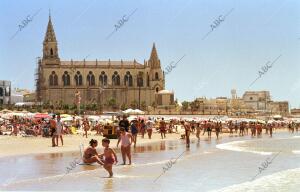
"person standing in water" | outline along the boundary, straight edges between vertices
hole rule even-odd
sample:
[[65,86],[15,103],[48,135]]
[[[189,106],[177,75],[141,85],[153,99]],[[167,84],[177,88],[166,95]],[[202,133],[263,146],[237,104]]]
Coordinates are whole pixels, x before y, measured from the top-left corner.
[[217,139],[219,138],[219,134],[221,130],[221,122],[216,122],[215,131]]
[[197,123],[196,126],[196,136],[198,139],[199,140],[200,140],[200,136],[201,128],[199,123]]
[[101,165],[105,164],[100,160],[101,155],[97,153],[96,148],[98,146],[98,142],[97,140],[91,139],[89,143],[90,145],[89,147],[84,150],[83,158],[82,159],[84,163],[91,164],[96,162]]
[[213,126],[211,122],[208,122],[207,125],[208,138],[211,138],[211,134]]
[[118,161],[117,158],[115,151],[109,147],[110,141],[109,139],[106,138],[102,139],[102,145],[104,148],[104,153],[99,156],[104,157],[104,168],[108,171],[109,175],[109,177],[111,177],[113,176],[112,167],[115,162],[116,165]]
[[90,128],[89,123],[87,118],[83,121],[83,125],[84,131],[83,138],[85,135],[87,139],[87,132]]
[[181,121],[182,126],[184,126],[185,132],[186,143],[186,147],[189,148],[190,146],[190,136],[191,128],[189,124],[183,121]]
[[136,146],[137,139],[138,129],[138,124],[137,126],[138,123],[135,119],[133,122],[132,120],[131,129],[131,134],[133,139],[134,145],[135,148]]
[[146,122],[146,127],[148,135],[148,138],[151,139],[152,133],[153,124],[151,120],[152,119],[148,119],[147,124]]
[[117,148],[119,144],[121,141],[121,152],[123,161],[123,165],[127,164],[126,163],[126,156],[128,157],[129,161],[129,166],[131,163],[131,147],[130,149],[133,139],[131,134],[125,131],[125,128],[121,127],[120,130],[120,136],[117,143]]
[[164,118],[162,118],[161,122],[160,120],[159,130],[160,128],[161,137],[162,139],[166,138],[166,124],[164,120]]
[[57,116],[56,129],[55,135],[56,139],[56,144],[58,147],[58,139],[60,138],[62,145],[63,147],[63,139],[62,135],[63,129],[63,124],[62,124],[60,115]]
[[119,127],[123,127],[127,133],[129,130],[129,128],[130,124],[126,116],[127,115],[123,115],[123,119],[121,121],[120,119],[119,126]]

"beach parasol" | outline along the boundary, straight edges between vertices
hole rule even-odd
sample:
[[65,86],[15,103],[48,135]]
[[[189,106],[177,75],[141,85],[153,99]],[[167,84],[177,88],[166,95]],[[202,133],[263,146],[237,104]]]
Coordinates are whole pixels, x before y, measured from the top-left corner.
[[50,116],[48,114],[44,113],[38,113],[34,115],[34,118],[40,119],[43,118],[50,118]]
[[130,109],[132,108],[128,109],[124,111],[123,112],[123,113],[131,115],[140,115],[145,114],[145,112],[138,109]]

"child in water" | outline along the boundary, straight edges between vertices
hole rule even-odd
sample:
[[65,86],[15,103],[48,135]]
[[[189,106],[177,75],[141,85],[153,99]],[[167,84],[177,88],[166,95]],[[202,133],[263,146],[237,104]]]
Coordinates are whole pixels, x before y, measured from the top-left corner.
[[115,151],[113,149],[109,148],[110,140],[106,138],[105,138],[103,139],[102,140],[102,145],[104,148],[104,153],[100,156],[104,157],[104,165],[103,165],[106,170],[108,171],[109,175],[109,177],[113,177],[112,166],[115,162],[116,165],[118,161],[117,162],[117,157]]

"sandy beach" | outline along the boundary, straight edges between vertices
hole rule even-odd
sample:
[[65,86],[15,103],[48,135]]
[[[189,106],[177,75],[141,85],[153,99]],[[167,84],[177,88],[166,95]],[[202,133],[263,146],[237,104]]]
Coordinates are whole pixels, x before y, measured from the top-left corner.
[[[64,146],[61,146],[60,140],[59,143],[60,145],[57,147],[51,147],[51,138],[37,137],[8,136],[0,136],[0,157],[5,157],[19,155],[35,154],[46,153],[58,153],[75,151],[79,151],[79,145],[83,144],[85,147],[89,145],[89,141],[92,139],[96,139],[100,142],[104,137],[99,135],[95,135],[93,133],[86,138],[81,135],[64,135],[63,140],[64,138]],[[146,135],[143,140],[140,135],[138,137],[137,146],[150,143],[157,142],[162,140],[159,133],[155,133],[152,135],[152,139],[148,139]],[[167,138],[163,140],[180,140],[180,134],[172,133],[174,134],[167,134]],[[116,147],[117,139],[111,139],[110,147]],[[98,148],[102,148],[99,145]]]
[[[37,137],[8,136],[0,136],[0,157],[6,157],[18,155],[38,154],[51,153],[59,153],[68,152],[79,151],[79,147],[82,143],[85,147],[89,145],[89,141],[92,139],[96,139],[100,142],[104,137],[99,135],[95,135],[95,132],[91,132],[87,139],[81,135],[64,135],[63,140],[64,138],[64,146],[61,146],[60,141],[59,142],[60,145],[57,147],[51,147],[51,138]],[[152,136],[152,139],[148,139],[147,135],[145,135],[145,139],[141,138],[141,135],[138,135],[137,146],[140,146],[145,144],[149,144],[162,141],[160,134],[155,132]],[[166,138],[162,140],[168,141],[173,140],[180,140],[180,133],[173,133],[171,134],[167,134]],[[116,139],[111,139],[111,147],[115,148],[118,140]],[[230,133],[223,133],[220,135],[220,139],[228,137]],[[200,139],[207,139],[207,132],[204,136],[201,131]],[[276,131],[277,133],[282,132],[287,132],[287,129],[277,129]],[[212,135],[212,139],[217,139],[215,134],[213,131]],[[196,137],[194,133],[191,134],[191,139],[195,139]],[[101,146],[98,146],[98,149],[101,148]]]

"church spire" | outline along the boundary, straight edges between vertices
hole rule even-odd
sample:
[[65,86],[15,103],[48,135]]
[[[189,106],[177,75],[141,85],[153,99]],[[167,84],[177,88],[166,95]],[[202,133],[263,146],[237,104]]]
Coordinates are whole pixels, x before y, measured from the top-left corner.
[[160,61],[158,57],[157,51],[155,45],[155,43],[153,43],[153,45],[150,57],[149,62],[151,68],[160,68]]
[[48,22],[47,29],[44,40],[44,42],[56,42],[56,38],[55,33],[53,27],[53,25],[51,19],[51,14],[49,10],[49,18]]
[[50,64],[59,64],[60,60],[59,61],[58,50],[57,42],[53,26],[51,18],[51,14],[49,9],[49,18],[48,22],[47,29],[44,40],[43,45],[43,60],[45,60],[45,62],[43,63]]

